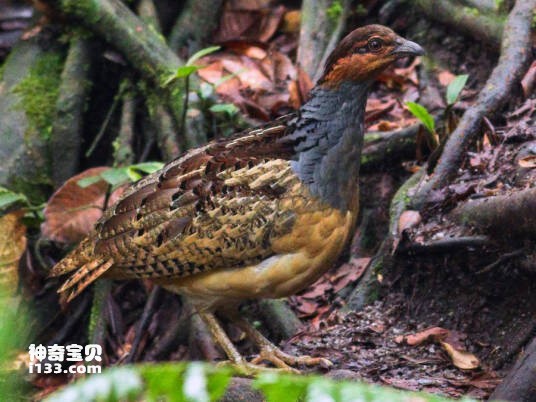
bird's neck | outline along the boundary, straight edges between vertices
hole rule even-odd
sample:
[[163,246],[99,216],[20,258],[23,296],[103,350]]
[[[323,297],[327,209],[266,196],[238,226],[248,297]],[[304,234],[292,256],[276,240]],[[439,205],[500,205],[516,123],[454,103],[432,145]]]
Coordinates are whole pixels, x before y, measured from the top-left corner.
[[295,146],[296,158],[292,162],[292,166],[298,176],[309,188],[314,195],[319,197],[334,207],[343,210],[348,210],[356,196],[360,163],[360,159],[364,130],[364,115],[369,84],[345,82],[335,89],[328,89],[316,86],[312,91],[310,100],[305,104],[300,109],[292,137],[297,141]]

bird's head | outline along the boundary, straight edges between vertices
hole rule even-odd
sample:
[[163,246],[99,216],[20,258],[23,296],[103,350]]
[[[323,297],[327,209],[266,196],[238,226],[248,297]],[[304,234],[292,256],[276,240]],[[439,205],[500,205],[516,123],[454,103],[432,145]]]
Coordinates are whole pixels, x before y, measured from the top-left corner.
[[424,54],[424,50],[417,44],[401,37],[389,28],[379,25],[369,25],[354,30],[343,39],[331,54],[327,60],[323,75],[319,81],[320,86],[330,88],[335,88],[345,81],[364,82],[372,81],[375,76],[399,58],[406,56],[416,56]]

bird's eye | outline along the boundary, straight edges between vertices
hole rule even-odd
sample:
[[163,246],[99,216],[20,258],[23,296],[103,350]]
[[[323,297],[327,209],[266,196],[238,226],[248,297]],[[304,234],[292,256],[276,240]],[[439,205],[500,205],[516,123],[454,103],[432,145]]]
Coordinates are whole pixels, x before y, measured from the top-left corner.
[[381,39],[377,38],[372,38],[374,39],[369,40],[367,45],[370,51],[374,52],[378,52],[383,47],[383,43]]

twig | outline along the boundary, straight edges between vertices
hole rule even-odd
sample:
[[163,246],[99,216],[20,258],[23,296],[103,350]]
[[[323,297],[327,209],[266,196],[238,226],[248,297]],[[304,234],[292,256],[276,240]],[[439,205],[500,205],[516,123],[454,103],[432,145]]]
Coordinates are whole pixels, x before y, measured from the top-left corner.
[[150,322],[150,318],[154,315],[154,311],[159,298],[161,293],[161,289],[159,286],[155,286],[152,290],[148,298],[143,311],[142,315],[138,324],[136,328],[134,342],[133,340],[132,346],[128,355],[125,359],[126,363],[132,363],[136,360],[138,352],[138,348],[140,344],[142,338]]
[[431,241],[424,244],[411,244],[405,247],[399,247],[401,248],[397,251],[401,253],[420,254],[442,253],[455,251],[464,248],[480,248],[490,244],[490,239],[486,236],[463,236],[461,237],[449,238]]
[[503,254],[494,262],[488,265],[482,269],[476,272],[477,275],[483,274],[488,272],[511,259],[524,254],[525,250],[526,249],[522,248],[512,252]]
[[479,134],[483,116],[493,115],[506,101],[526,71],[530,57],[532,15],[536,4],[536,0],[518,0],[511,12],[505,25],[500,58],[498,64],[490,76],[484,88],[480,93],[477,100],[473,106],[465,112],[456,130],[450,135],[440,159],[430,179],[413,199],[412,204],[419,209],[423,206],[430,192],[448,183],[457,172],[464,158],[466,150]]
[[114,98],[113,102],[107,113],[103,122],[98,132],[86,153],[85,152],[85,157],[89,157],[91,155],[102,138],[117,107],[123,95],[124,91],[124,85],[119,90],[119,91]]

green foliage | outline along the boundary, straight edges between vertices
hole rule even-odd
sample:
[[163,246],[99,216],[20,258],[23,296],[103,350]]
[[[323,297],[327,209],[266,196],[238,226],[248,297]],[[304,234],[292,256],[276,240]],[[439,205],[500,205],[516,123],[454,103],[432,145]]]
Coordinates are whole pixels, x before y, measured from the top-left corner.
[[24,194],[13,192],[5,188],[0,186],[0,211],[6,209],[11,206],[17,203],[22,203],[28,206],[29,202]]
[[119,367],[113,369],[107,370],[105,374],[99,374],[91,376],[82,381],[79,381],[67,387],[45,399],[48,402],[109,401],[133,400],[141,392],[143,385],[141,377],[137,371],[131,367]]
[[452,82],[447,86],[446,93],[446,101],[449,106],[453,105],[457,100],[462,90],[465,86],[469,76],[466,74],[456,76]]
[[234,104],[230,103],[226,103],[224,104],[215,104],[210,107],[209,110],[214,113],[223,113],[227,114],[227,116],[231,117],[236,114],[239,110]]
[[[218,401],[223,395],[234,372],[228,367],[216,367],[211,364],[197,363],[182,363],[148,364],[136,366],[113,368],[106,370],[101,374],[96,374],[70,385],[46,398],[46,402],[72,402],[141,400],[152,402],[160,401],[175,402],[201,402]],[[336,381],[318,376],[303,376],[287,374],[262,373],[251,385],[262,392],[268,402],[294,402],[298,401],[311,402],[329,401],[338,402],[356,401],[363,402],[409,402],[413,401],[428,402],[445,402],[449,399],[424,393],[410,393],[389,388],[348,381]],[[462,400],[468,402],[468,398]]]
[[59,93],[59,89],[63,64],[63,58],[60,54],[51,52],[45,54],[39,58],[35,65],[31,67],[28,75],[12,89],[13,93],[19,94],[21,98],[20,108],[24,110],[28,118],[31,127],[39,132],[42,138],[46,139],[50,136],[56,103]]
[[435,123],[434,119],[425,107],[417,103],[413,102],[407,102],[406,105],[411,113],[418,119],[419,119],[428,131],[429,133],[434,134],[435,132]]
[[124,167],[111,168],[98,175],[85,177],[77,182],[78,185],[83,188],[87,187],[101,180],[103,180],[112,186],[117,186],[130,181],[134,182],[142,178],[144,174],[150,174],[162,168],[164,164],[160,162],[146,162],[127,166]]
[[212,46],[200,50],[192,55],[187,61],[185,65],[178,68],[174,75],[170,76],[167,80],[164,81],[164,86],[169,85],[173,81],[177,79],[189,77],[192,74],[202,68],[202,66],[193,65],[197,60],[203,57],[220,49],[220,46]]
[[27,332],[28,324],[26,309],[21,306],[19,298],[7,296],[10,293],[12,293],[12,289],[5,289],[5,285],[0,280],[0,400],[5,401],[15,401],[30,400],[26,394],[28,390],[21,372],[13,368],[17,351],[26,349],[28,346],[28,336]]
[[217,51],[220,49],[220,46],[213,46],[202,49],[195,53],[187,60],[186,65],[190,66],[191,65],[199,59],[207,55]]
[[326,11],[328,18],[333,21],[337,20],[342,14],[343,12],[343,7],[340,0],[335,0],[329,7]]

